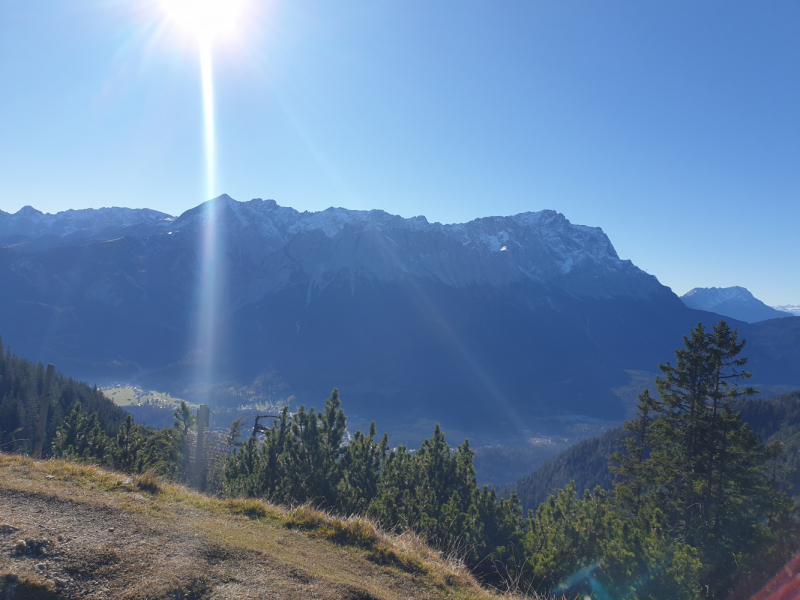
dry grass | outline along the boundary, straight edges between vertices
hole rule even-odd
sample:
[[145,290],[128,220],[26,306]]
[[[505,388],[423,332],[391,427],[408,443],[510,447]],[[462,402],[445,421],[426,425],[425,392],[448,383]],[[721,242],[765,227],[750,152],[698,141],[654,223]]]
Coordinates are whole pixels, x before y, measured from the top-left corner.
[[[44,569],[38,571],[30,557],[0,554],[0,577],[15,573],[17,594],[23,580],[38,584],[40,597],[70,597],[82,597],[99,588],[105,598],[322,598],[360,600],[421,598],[474,600],[515,597],[483,589],[462,565],[433,551],[412,534],[393,535],[364,518],[341,519],[306,506],[288,509],[255,500],[212,498],[162,481],[150,474],[135,479],[95,467],[57,460],[35,461],[26,457],[0,454],[0,512],[2,520],[19,529],[19,534],[0,536],[0,551],[19,535],[42,535],[53,541]],[[0,579],[0,596],[11,583]]]
[[139,490],[151,493],[157,493],[160,488],[160,480],[153,472],[147,472],[136,479],[136,485]]

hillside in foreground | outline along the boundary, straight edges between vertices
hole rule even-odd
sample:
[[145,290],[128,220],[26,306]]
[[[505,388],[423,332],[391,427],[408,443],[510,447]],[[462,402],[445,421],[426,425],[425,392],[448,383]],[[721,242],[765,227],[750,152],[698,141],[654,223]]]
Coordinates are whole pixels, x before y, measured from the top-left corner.
[[305,508],[289,510],[254,500],[220,500],[161,483],[147,477],[137,478],[58,460],[38,461],[16,455],[0,454],[0,595],[7,598],[106,598],[110,599],[207,598],[317,598],[355,600],[421,598],[479,600],[500,597],[483,589],[464,568],[435,554],[413,537],[387,535],[376,530],[369,522],[360,519],[338,520]]

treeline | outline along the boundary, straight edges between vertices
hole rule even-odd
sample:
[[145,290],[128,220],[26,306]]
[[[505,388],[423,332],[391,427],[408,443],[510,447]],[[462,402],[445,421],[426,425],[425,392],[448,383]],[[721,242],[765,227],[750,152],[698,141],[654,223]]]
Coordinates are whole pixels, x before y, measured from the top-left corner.
[[[319,412],[302,408],[292,416],[285,407],[262,440],[238,441],[241,423],[234,423],[221,447],[225,461],[209,485],[221,495],[262,498],[282,504],[310,503],[342,515],[368,515],[386,527],[414,531],[440,550],[460,556],[486,583],[575,597],[659,600],[744,599],[778,570],[800,543],[795,508],[788,493],[790,475],[781,443],[762,444],[756,431],[745,423],[736,408],[752,391],[737,384],[748,377],[737,334],[722,322],[709,333],[699,324],[676,353],[675,364],[661,364],[657,400],[646,391],[640,395],[637,417],[625,424],[622,449],[612,455],[613,484],[582,493],[571,482],[526,514],[516,496],[501,500],[491,488],[477,487],[472,452],[467,441],[452,449],[439,428],[417,449],[391,448],[386,436],[378,438],[374,423],[367,433],[356,432],[349,438],[339,396],[336,389]],[[59,430],[51,450],[54,454],[99,462],[132,472],[153,469],[180,478],[194,424],[185,404],[175,414],[174,428],[148,433],[126,418],[114,437],[104,431],[96,418],[76,405]],[[611,435],[595,449],[598,456],[614,448]],[[603,459],[587,469],[588,477],[602,471]]]

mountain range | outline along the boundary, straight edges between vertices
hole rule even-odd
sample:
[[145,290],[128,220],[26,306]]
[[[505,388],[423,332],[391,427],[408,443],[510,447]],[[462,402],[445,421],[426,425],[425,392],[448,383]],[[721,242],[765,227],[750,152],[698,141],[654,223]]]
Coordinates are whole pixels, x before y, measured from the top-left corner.
[[[659,362],[669,360],[692,325],[717,323],[721,315],[689,308],[666,286],[618,255],[602,229],[573,224],[561,214],[548,210],[447,225],[375,211],[332,208],[319,212],[299,212],[270,200],[236,201],[224,195],[175,217],[151,210],[113,208],[45,214],[27,206],[15,214],[0,213],[0,333],[17,354],[55,363],[62,371],[92,382],[133,381],[177,396],[232,407],[256,397],[260,402],[321,405],[334,385],[339,387],[352,422],[375,420],[398,440],[413,443],[435,422],[484,443],[527,439],[551,419],[623,419],[629,412],[640,383],[651,380]],[[770,389],[800,388],[800,319],[784,318],[752,323],[730,320],[747,340],[755,383]],[[203,321],[213,334],[213,348],[203,347]]]

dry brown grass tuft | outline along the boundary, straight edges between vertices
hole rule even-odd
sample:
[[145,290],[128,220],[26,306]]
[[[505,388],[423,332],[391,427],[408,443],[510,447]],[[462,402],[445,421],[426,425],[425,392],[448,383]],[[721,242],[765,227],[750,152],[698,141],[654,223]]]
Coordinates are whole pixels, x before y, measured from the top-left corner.
[[244,516],[253,519],[281,519],[283,515],[280,510],[262,501],[251,499],[231,499],[224,501],[223,505],[231,514]]
[[160,482],[157,476],[151,472],[147,472],[138,477],[136,481],[136,487],[140,490],[154,494],[159,492],[160,488]]

